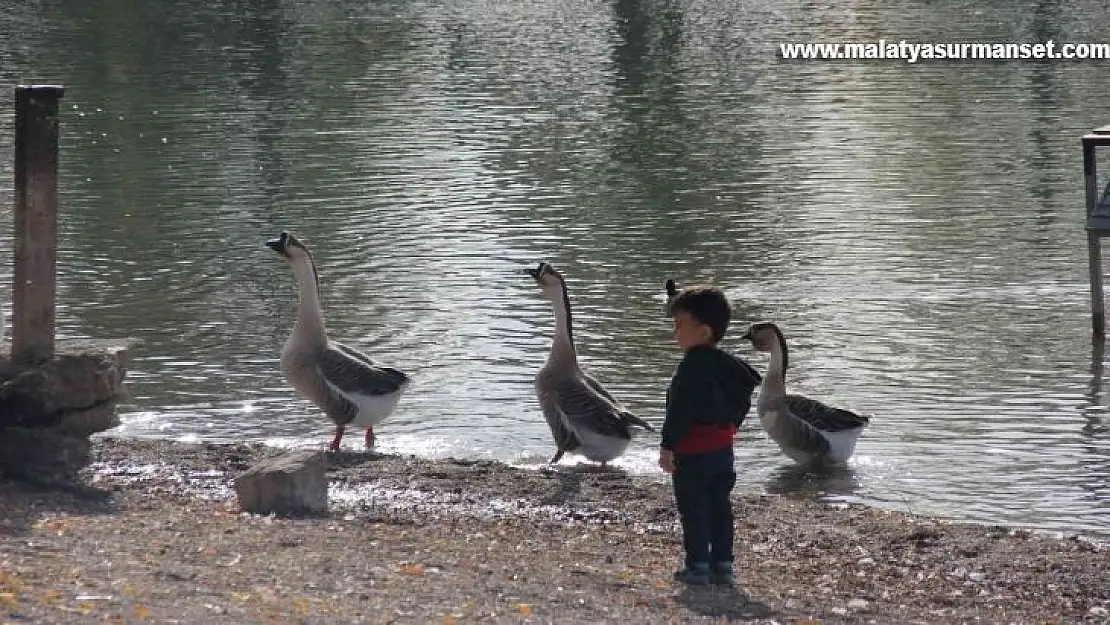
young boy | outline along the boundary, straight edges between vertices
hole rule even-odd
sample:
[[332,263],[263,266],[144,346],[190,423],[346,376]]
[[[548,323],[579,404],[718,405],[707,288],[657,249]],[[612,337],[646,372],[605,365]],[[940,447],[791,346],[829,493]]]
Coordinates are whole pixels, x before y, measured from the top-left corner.
[[723,292],[713,287],[699,286],[683,290],[670,303],[675,339],[684,353],[667,390],[666,416],[661,433],[660,467],[672,476],[677,508],[681,519],[686,566],[674,574],[674,579],[689,584],[733,584],[733,516],[730,496],[735,483],[733,444],[734,435],[750,409],[752,393],[762,379],[750,365],[718,348],[717,344],[725,334],[730,320],[730,305]]

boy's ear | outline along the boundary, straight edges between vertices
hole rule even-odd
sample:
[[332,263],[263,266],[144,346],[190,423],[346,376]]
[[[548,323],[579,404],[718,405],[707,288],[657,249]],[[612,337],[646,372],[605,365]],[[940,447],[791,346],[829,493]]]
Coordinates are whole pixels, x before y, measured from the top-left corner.
[[714,338],[714,333],[713,329],[709,325],[702,323],[700,326],[704,341],[711,343],[715,343]]

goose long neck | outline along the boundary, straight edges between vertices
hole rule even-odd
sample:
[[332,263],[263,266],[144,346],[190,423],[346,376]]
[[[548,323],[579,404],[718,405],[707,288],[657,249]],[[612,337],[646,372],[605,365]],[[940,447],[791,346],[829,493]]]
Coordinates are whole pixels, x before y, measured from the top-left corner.
[[761,402],[783,396],[785,392],[785,376],[787,365],[787,354],[786,347],[782,339],[778,338],[774,343],[770,351],[768,369],[763,379],[761,393]]
[[292,337],[300,341],[312,344],[325,344],[327,340],[319,294],[318,279],[314,264],[310,257],[293,263],[294,274],[299,287],[298,317],[293,332]]
[[569,298],[564,284],[561,296],[554,301],[555,325],[555,330],[550,359],[576,362],[576,352],[573,340],[572,319]]

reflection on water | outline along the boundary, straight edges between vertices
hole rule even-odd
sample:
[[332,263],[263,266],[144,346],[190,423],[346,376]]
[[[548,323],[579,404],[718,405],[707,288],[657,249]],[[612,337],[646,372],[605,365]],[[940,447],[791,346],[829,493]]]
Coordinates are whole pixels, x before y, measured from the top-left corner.
[[[737,446],[741,488],[808,493],[981,521],[1100,531],[1110,526],[1110,440],[1102,382],[1103,348],[1095,348],[1092,371],[1078,135],[1110,120],[1110,104],[1093,97],[1110,82],[1102,62],[807,63],[778,60],[777,44],[796,41],[934,40],[1101,41],[1110,25],[1100,4],[1027,1],[972,10],[904,2],[795,7],[769,2],[543,0],[535,3],[423,2],[86,3],[1,1],[0,83],[64,82],[59,327],[61,335],[136,338],[122,431],[131,435],[325,445],[331,426],[284,383],[276,366],[281,343],[293,324],[295,293],[290,272],[261,243],[283,229],[295,231],[316,253],[330,332],[413,375],[413,388],[378,434],[383,451],[498,458],[532,466],[551,455],[551,443],[533,395],[532,377],[547,355],[553,313],[519,269],[544,258],[567,274],[583,364],[634,411],[658,424],[666,382],[678,358],[660,295],[665,278],[719,283],[736,303],[736,327],[724,342],[762,369],[767,363],[736,339],[745,324],[768,317],[783,326],[791,347],[790,389],[875,416],[847,476],[799,476],[750,417]],[[0,217],[11,219],[11,110],[0,106]],[[655,438],[641,435],[620,467],[655,474]],[[10,229],[0,229],[0,254],[10,253]]]
[[770,478],[765,484],[765,488],[769,493],[785,495],[807,495],[820,498],[851,498],[861,487],[854,468],[850,466],[808,469],[795,465],[785,464],[774,471]]

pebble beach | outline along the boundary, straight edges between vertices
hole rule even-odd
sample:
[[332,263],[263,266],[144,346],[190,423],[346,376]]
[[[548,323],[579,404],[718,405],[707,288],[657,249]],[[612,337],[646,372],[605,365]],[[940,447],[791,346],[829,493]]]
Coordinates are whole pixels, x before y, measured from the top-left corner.
[[435,460],[352,451],[329,453],[329,513],[315,518],[288,518],[242,513],[231,487],[236,474],[279,450],[258,445],[191,444],[137,439],[98,438],[93,441],[93,460],[77,486],[59,489],[0,480],[0,623],[761,623],[1110,623],[1110,548],[1096,537],[1049,535],[1013,528],[957,523],[853,505],[832,505],[801,496],[736,493],[738,582],[735,587],[683,587],[669,578],[681,559],[680,535],[667,482],[584,465],[524,470],[492,461]]

